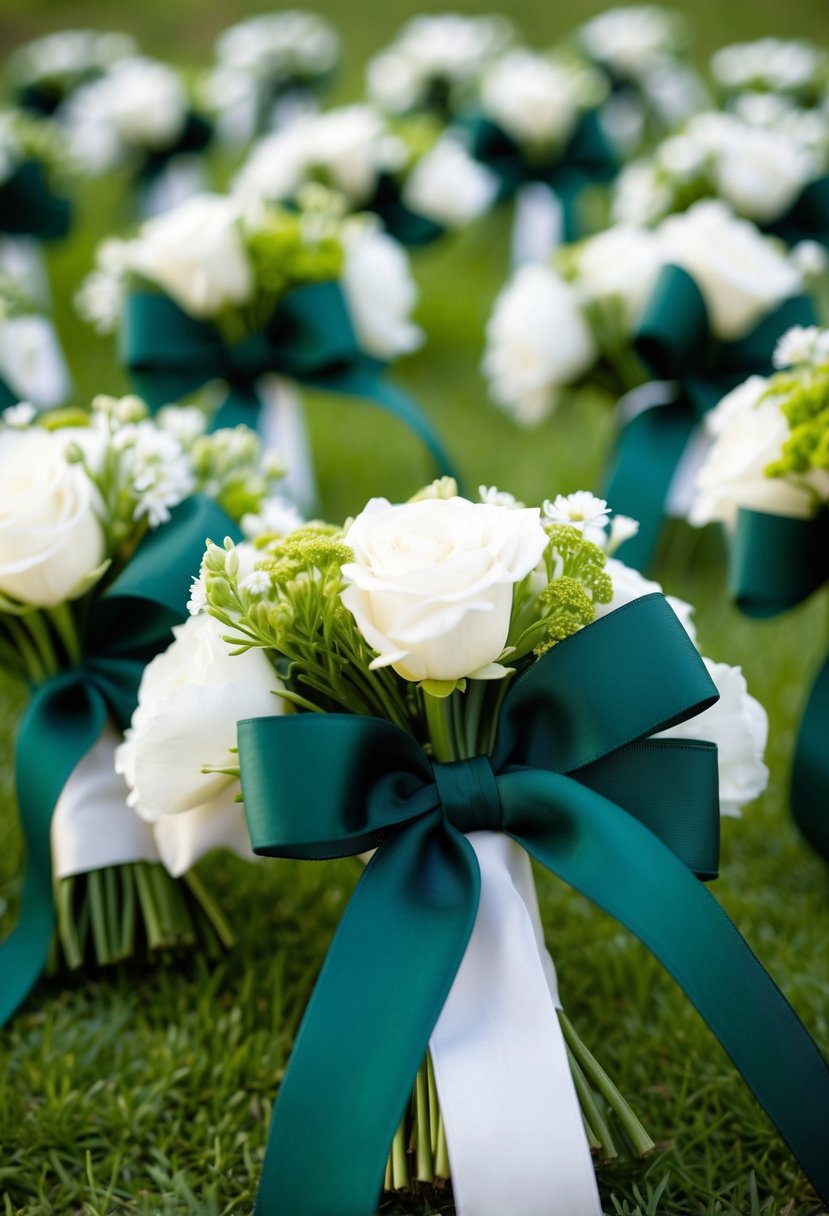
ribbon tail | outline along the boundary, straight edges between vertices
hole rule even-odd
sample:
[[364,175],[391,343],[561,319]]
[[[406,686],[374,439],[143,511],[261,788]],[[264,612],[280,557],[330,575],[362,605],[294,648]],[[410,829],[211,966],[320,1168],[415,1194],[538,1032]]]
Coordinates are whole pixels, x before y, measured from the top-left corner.
[[601,1209],[594,1171],[551,987],[552,963],[541,940],[528,857],[524,850],[502,833],[474,832],[468,838],[481,867],[481,896],[475,924],[464,958],[429,1043],[446,1132],[454,1198],[459,1216],[502,1216],[506,1212],[520,1212],[522,1216],[599,1216]]
[[829,862],[829,754],[826,749],[829,736],[829,657],[824,662],[811,691],[800,725],[793,764],[791,795],[794,818],[802,834],[817,851]]
[[565,223],[564,209],[561,198],[551,186],[542,182],[528,182],[520,187],[516,193],[511,246],[511,263],[514,268],[546,260],[562,242]]
[[0,946],[0,972],[3,982],[0,992],[0,1025],[4,1024],[18,1009],[37,982],[47,964],[55,922],[50,835],[53,812],[62,789],[80,760],[99,738],[106,724],[107,713],[103,698],[90,690],[74,704],[72,714],[61,713],[61,696],[45,686],[43,691],[36,691],[23,716],[16,745],[15,762],[16,786],[27,854],[19,918],[14,930]]
[[532,769],[501,775],[499,787],[508,832],[549,869],[632,931],[677,981],[721,1043],[825,1202],[829,1197],[829,1156],[826,1137],[829,1126],[829,1067],[796,1014],[717,902],[660,840],[619,807],[569,778]]
[[646,570],[653,560],[663,524],[668,496],[674,475],[695,425],[693,413],[683,402],[655,407],[641,413],[626,425],[620,434],[614,463],[606,483],[604,494],[614,511],[637,519],[640,525],[639,532],[619,548],[619,557],[628,565],[640,571]]
[[303,403],[294,383],[285,377],[269,374],[262,378],[258,387],[263,406],[260,423],[260,431],[265,451],[277,451],[284,460],[287,471],[280,488],[308,518],[312,518],[319,500]]
[[445,450],[436,430],[416,402],[398,387],[381,378],[377,371],[364,367],[356,366],[324,376],[302,377],[302,382],[327,391],[360,397],[384,409],[408,427],[420,440],[430,453],[440,474],[455,477],[460,488],[461,483],[454,465]]
[[380,1192],[386,1158],[435,1025],[466,948],[477,910],[479,879],[475,855],[460,833],[442,829],[436,813],[414,822],[380,847],[365,871],[335,935],[301,1025],[274,1112],[255,1212],[257,1216],[279,1216],[301,1212],[303,1216],[373,1216]]

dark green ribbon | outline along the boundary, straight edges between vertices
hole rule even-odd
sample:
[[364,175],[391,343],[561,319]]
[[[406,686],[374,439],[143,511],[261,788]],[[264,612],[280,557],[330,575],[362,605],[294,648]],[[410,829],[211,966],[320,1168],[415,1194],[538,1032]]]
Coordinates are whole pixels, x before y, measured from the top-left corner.
[[0,412],[17,404],[19,400],[18,395],[13,392],[3,377],[0,375]]
[[400,182],[393,174],[381,174],[372,198],[365,204],[365,210],[372,212],[380,218],[386,231],[402,244],[408,247],[423,247],[429,245],[446,233],[445,226],[407,207],[402,200]]
[[255,389],[256,379],[266,372],[277,372],[308,386],[339,394],[361,397],[387,411],[411,429],[430,451],[440,472],[452,475],[454,469],[434,429],[414,401],[383,378],[384,365],[366,355],[359,347],[341,287],[334,281],[307,285],[290,293],[279,303],[266,327],[244,342],[234,345],[226,342],[215,327],[186,315],[170,298],[149,292],[134,294],[126,299],[121,336],[121,354],[135,389],[154,408],[178,400],[215,378],[228,382],[228,396],[215,417],[214,427],[257,423],[260,405]]
[[510,200],[521,186],[533,182],[544,183],[554,190],[562,203],[565,242],[575,240],[585,233],[578,212],[578,199],[586,186],[611,180],[618,170],[617,157],[604,134],[597,112],[591,111],[584,115],[565,147],[549,159],[537,162],[528,159],[517,143],[496,124],[479,115],[459,123],[466,133],[470,154],[492,171],[499,180],[498,201]]
[[716,872],[719,821],[717,753],[713,743],[647,737],[701,712],[717,699],[717,692],[692,644],[661,595],[637,599],[558,645],[513,683],[502,706],[495,755],[446,765],[432,763],[414,739],[392,724],[365,716],[300,714],[240,722],[238,736],[246,817],[256,853],[318,860],[377,848],[340,923],[300,1029],[274,1113],[256,1210],[258,1216],[370,1216],[375,1210],[387,1154],[423,1055],[469,941],[478,905],[480,878],[476,857],[464,834],[478,829],[504,830],[550,870],[620,921],[647,945],[696,1005],[824,1197],[829,1195],[826,1129],[829,1124],[829,1070],[806,1030],[718,904],[692,875]]
[[19,165],[7,179],[0,184],[0,233],[31,236],[44,240],[54,240],[64,238],[69,230],[71,219],[71,206],[69,200],[54,193],[48,180],[46,168],[40,161],[26,160]]
[[657,379],[675,382],[674,397],[663,405],[645,409],[622,428],[604,493],[614,510],[640,520],[639,533],[621,546],[620,557],[629,565],[643,571],[651,564],[663,525],[665,505],[673,476],[691,435],[705,414],[728,392],[752,374],[768,375],[773,371],[772,356],[777,340],[790,326],[815,324],[815,314],[811,301],[803,295],[783,300],[742,339],[726,343],[713,338],[704,297],[692,277],[680,267],[666,266],[660,274],[634,337],[634,347]]
[[83,661],[37,685],[23,715],[16,743],[15,780],[27,855],[19,922],[0,948],[0,1026],[20,1007],[46,967],[55,921],[52,885],[50,831],[54,807],[73,770],[99,737],[109,717],[124,729],[131,718],[143,669],[171,640],[171,628],[185,619],[191,574],[198,569],[208,535],[220,539],[235,530],[229,519],[213,502],[196,496],[175,509],[169,522],[148,534],[125,569],[92,606],[83,638]]
[[[784,612],[806,599],[829,580],[829,509],[824,507],[814,518],[806,519],[778,516],[751,510],[740,510],[730,556],[730,590],[741,610],[749,616],[766,619]],[[791,804],[794,818],[804,837],[829,862],[829,655],[816,677],[799,725],[791,778]]]
[[174,157],[184,154],[193,154],[202,152],[208,147],[213,136],[213,127],[210,122],[192,112],[188,112],[183,129],[174,143],[164,148],[147,151],[139,172],[139,177],[143,185],[147,186],[163,172]]
[[829,174],[815,180],[806,187],[792,206],[782,218],[767,226],[767,230],[784,239],[791,246],[803,240],[815,240],[829,246]]

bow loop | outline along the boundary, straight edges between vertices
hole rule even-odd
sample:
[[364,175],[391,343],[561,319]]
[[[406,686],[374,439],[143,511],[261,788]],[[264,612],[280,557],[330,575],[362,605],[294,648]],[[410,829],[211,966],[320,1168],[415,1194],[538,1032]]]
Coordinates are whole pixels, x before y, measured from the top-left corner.
[[478,756],[450,763],[437,763],[433,766],[436,786],[444,815],[450,824],[464,834],[480,830],[501,831],[504,826],[504,816],[497,784],[490,760],[485,756]]

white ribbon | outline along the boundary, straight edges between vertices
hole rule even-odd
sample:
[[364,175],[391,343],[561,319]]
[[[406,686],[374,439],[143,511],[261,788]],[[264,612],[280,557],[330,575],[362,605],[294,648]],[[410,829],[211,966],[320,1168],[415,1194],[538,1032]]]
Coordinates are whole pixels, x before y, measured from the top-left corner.
[[557,1013],[559,1003],[554,965],[545,947],[529,860],[524,850],[503,833],[475,832],[467,837],[477,855],[481,872],[481,898],[473,932],[457,975],[429,1043],[444,1121],[457,1216],[600,1216],[601,1211],[595,1175]]
[[70,388],[69,375],[53,324],[47,317],[38,314],[14,316],[0,322],[0,373],[18,400],[43,408],[53,408],[67,399]]
[[289,380],[274,374],[267,374],[261,378],[257,387],[263,405],[259,431],[266,451],[277,451],[284,459],[288,471],[280,490],[292,500],[306,517],[313,515],[318,496],[306,420],[302,401],[295,385]]
[[522,185],[516,193],[513,225],[511,258],[513,268],[546,260],[562,242],[564,229],[564,216],[562,204],[556,192],[544,183],[536,182]]

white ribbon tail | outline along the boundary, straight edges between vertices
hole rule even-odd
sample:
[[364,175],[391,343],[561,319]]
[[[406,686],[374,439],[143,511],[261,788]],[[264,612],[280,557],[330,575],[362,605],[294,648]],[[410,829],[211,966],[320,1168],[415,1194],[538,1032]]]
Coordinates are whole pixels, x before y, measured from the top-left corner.
[[283,458],[287,467],[287,474],[281,486],[282,492],[293,501],[307,518],[313,515],[317,500],[317,490],[306,420],[303,406],[299,393],[291,381],[273,374],[261,377],[258,387],[263,407],[260,428],[263,445],[267,451],[277,451]]
[[544,945],[529,860],[522,848],[503,833],[475,832],[468,836],[481,868],[481,901],[470,942],[429,1044],[444,1121],[457,1216],[600,1216],[601,1209],[593,1165],[556,1010],[558,1000],[555,970]]
[[564,216],[562,204],[557,194],[545,183],[536,182],[522,185],[516,193],[513,225],[511,258],[513,267],[545,261],[562,242],[564,230]]

